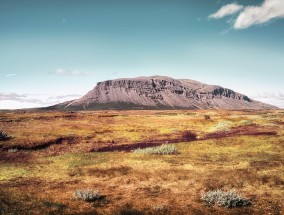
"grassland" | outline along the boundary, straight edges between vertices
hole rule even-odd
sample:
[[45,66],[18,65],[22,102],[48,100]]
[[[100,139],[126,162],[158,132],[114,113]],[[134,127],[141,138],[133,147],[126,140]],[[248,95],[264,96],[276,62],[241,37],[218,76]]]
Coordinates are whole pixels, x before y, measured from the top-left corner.
[[[13,138],[0,142],[0,214],[195,214],[284,214],[284,111],[208,111],[114,111],[58,112],[0,112],[0,127]],[[227,208],[216,206],[210,206],[201,200],[202,193],[220,188],[225,191],[234,190],[251,200],[252,205],[238,208]],[[159,146],[172,143],[178,152],[170,155],[136,153],[132,150]],[[103,197],[99,200],[90,203],[76,199],[73,193],[79,189],[97,189]]]

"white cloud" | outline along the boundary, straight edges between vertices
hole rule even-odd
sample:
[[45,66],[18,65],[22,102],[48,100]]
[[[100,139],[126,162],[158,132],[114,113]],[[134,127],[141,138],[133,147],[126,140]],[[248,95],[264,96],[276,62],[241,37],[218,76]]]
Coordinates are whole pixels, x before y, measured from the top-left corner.
[[16,74],[12,73],[11,74],[7,74],[4,76],[9,77],[16,76]]
[[234,24],[234,28],[237,29],[244,29],[249,27],[253,25],[256,25],[266,23],[270,21],[271,20],[278,18],[284,18],[284,0],[265,0],[262,5],[258,6],[251,6],[245,7],[245,8],[239,15]]
[[89,74],[91,73],[77,70],[68,70],[60,69],[61,68],[57,69],[53,72],[50,74],[53,74],[63,76],[86,76],[91,75]]
[[209,18],[218,19],[225,17],[225,16],[234,14],[238,12],[243,9],[243,6],[241,5],[235,4],[237,3],[231,3],[233,4],[228,4],[222,7],[215,13],[210,15]]
[[0,92],[0,109],[9,109],[26,108],[39,107],[48,106],[76,99],[80,97],[82,95],[75,94],[57,95],[37,94],[22,94],[14,93]]
[[261,5],[257,6],[247,6],[245,7],[241,5],[235,4],[237,3],[228,4],[222,7],[215,13],[210,15],[209,18],[213,18],[217,19],[222,18],[227,15],[231,15],[240,12],[238,16],[235,20],[230,20],[230,23],[232,23],[234,29],[245,29],[250,27],[254,25],[258,25],[263,24],[275,19],[280,18],[284,18],[284,0],[264,0],[264,1]]
[[255,100],[263,102],[274,105],[281,108],[284,108],[284,93],[280,92],[258,92],[255,94],[249,97]]
[[22,99],[26,97],[27,96],[23,94],[11,93],[0,93],[0,101],[3,100],[18,100]]

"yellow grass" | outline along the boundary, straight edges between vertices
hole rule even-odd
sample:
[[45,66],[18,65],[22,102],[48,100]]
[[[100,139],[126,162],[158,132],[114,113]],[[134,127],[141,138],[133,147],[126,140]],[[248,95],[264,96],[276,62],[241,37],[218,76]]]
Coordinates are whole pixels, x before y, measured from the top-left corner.
[[[284,166],[284,111],[265,111],[253,112],[231,111],[211,111],[135,111],[59,112],[12,112],[0,114],[0,125],[13,139],[0,142],[0,209],[7,212],[18,209],[19,213],[42,214],[54,213],[59,214],[123,214],[121,209],[139,211],[144,214],[284,214]],[[199,199],[203,192],[216,189],[235,190],[252,201],[252,206],[230,209],[207,205]],[[179,154],[169,155],[153,155],[133,153],[122,148],[117,151],[112,151],[113,147],[129,145],[137,147],[141,144],[146,144],[148,148],[157,144],[175,143]],[[92,203],[85,202],[74,198],[74,190],[87,188],[96,189],[104,196],[104,200]],[[185,132],[190,132],[196,135],[198,139],[185,141]],[[211,120],[205,120],[204,115],[210,115]],[[109,152],[94,152],[106,148]],[[7,150],[16,148],[20,151],[14,152]]]

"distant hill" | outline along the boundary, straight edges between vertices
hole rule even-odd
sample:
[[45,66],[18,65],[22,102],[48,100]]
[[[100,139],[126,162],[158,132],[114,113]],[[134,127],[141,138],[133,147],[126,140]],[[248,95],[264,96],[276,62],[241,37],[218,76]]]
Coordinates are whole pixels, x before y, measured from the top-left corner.
[[97,83],[97,86],[82,97],[78,99],[49,107],[51,109],[65,109],[76,110],[91,109],[95,110],[112,109],[120,110],[135,109],[234,109],[254,109],[258,110],[265,109],[276,109],[277,107],[256,101],[249,98],[245,95],[236,92],[230,89],[215,85],[209,85],[192,80],[184,79],[174,79],[169,77],[159,76],[152,76],[150,77],[127,78],[121,79],[109,80]]

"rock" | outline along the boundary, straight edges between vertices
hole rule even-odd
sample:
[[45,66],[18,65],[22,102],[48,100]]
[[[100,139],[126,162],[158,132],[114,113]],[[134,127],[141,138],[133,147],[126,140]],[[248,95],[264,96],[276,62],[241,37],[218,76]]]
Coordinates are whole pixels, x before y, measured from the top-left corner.
[[64,109],[86,109],[168,109],[275,109],[277,107],[252,100],[245,95],[236,92],[232,90],[215,85],[209,85],[196,81],[185,79],[174,79],[169,77],[157,76],[150,77],[143,77],[109,80],[102,82],[98,82],[96,87],[81,98],[70,102],[64,103]]

